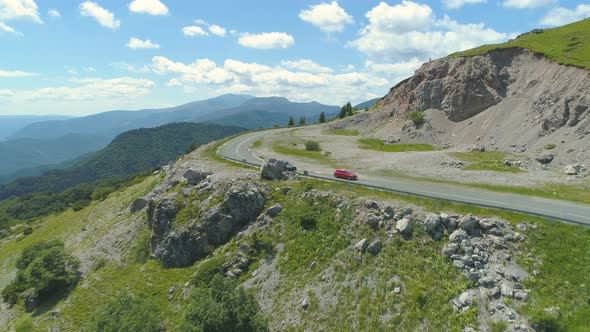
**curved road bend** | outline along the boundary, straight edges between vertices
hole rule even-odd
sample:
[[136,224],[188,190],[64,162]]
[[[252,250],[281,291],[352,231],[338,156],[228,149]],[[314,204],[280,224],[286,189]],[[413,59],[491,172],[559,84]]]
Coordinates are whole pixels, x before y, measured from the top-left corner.
[[[380,178],[365,174],[359,174],[360,180],[353,183],[360,185],[379,188],[392,191],[480,206],[514,211],[572,223],[582,224],[590,226],[590,205],[559,200],[553,200],[539,197],[489,191],[481,189],[458,186],[399,178]],[[251,146],[255,141],[269,134],[293,129],[277,129],[244,134],[228,142],[222,146],[218,153],[220,156],[260,166],[265,161],[251,153]],[[331,180],[335,180],[332,176],[333,170],[326,167],[320,171],[310,171],[309,174],[313,177]]]

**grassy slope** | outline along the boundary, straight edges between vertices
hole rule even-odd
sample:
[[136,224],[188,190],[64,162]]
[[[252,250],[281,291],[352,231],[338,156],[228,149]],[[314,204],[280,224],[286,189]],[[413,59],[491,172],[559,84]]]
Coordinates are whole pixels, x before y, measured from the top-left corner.
[[590,19],[587,19],[557,28],[549,29],[545,29],[543,33],[526,35],[512,41],[495,45],[487,45],[466,51],[453,54],[450,56],[470,56],[484,54],[492,50],[516,47],[525,48],[544,55],[549,59],[565,65],[571,65],[583,68],[590,69]]
[[501,172],[506,172],[517,173],[521,172],[520,168],[512,166],[506,166],[504,161],[510,158],[506,153],[498,151],[488,151],[484,152],[459,152],[451,153],[452,156],[470,164],[462,168],[465,170],[485,170]]
[[[361,261],[356,260],[349,246],[361,237],[385,239],[383,233],[370,231],[366,225],[351,226],[353,211],[347,208],[338,214],[336,206],[322,198],[313,205],[300,198],[302,192],[312,187],[352,197],[373,197],[377,199],[395,199],[422,206],[433,212],[475,213],[479,216],[497,215],[515,223],[526,221],[538,225],[539,230],[525,233],[530,239],[523,244],[524,251],[533,253],[533,258],[519,257],[519,261],[531,271],[536,268],[538,275],[527,282],[532,291],[530,301],[522,310],[533,317],[541,316],[547,306],[559,306],[564,316],[557,322],[569,331],[583,328],[590,310],[588,286],[590,281],[590,229],[547,221],[513,213],[476,208],[435,200],[396,195],[339,183],[306,180],[298,183],[272,183],[273,187],[289,186],[293,189],[287,197],[276,190],[267,205],[281,202],[285,209],[279,220],[258,234],[258,239],[275,247],[279,242],[284,244],[277,266],[283,277],[272,295],[276,297],[270,319],[277,325],[289,310],[301,310],[300,306],[288,299],[306,294],[310,297],[310,309],[304,313],[301,328],[349,330],[391,328],[409,330],[419,325],[426,330],[456,330],[460,324],[475,325],[476,312],[453,313],[449,300],[468,286],[464,278],[439,253],[442,243],[433,241],[418,228],[414,241],[393,241],[376,257],[367,256]],[[238,250],[238,241],[234,240],[215,252],[211,258],[185,269],[163,269],[158,262],[138,260],[134,256],[146,256],[147,229],[145,234],[137,238],[136,249],[123,264],[108,263],[89,274],[60,306],[59,323],[68,325],[68,330],[78,330],[96,308],[121,292],[129,292],[153,300],[166,318],[164,323],[168,330],[177,329],[185,303],[178,289],[172,301],[168,299],[168,289],[177,283],[181,287],[196,273],[198,277],[209,270],[203,266],[218,266],[225,256]],[[78,213],[70,211],[41,220],[35,232],[20,241],[12,240],[0,246],[0,286],[5,285],[11,277],[13,258],[25,247],[42,239],[75,237],[90,218],[104,218],[104,225],[97,230],[98,236],[114,223],[125,219],[129,215],[105,217],[105,213],[117,206],[128,204],[133,198],[144,194],[156,180],[152,177],[141,184],[111,195],[105,202],[96,203]],[[337,296],[337,306],[320,309],[320,299],[315,292],[322,283],[322,271],[329,266],[334,270],[333,282],[324,285],[323,291],[330,291]],[[318,225],[314,231],[305,231],[299,225],[300,215],[316,210]],[[48,311],[33,318],[33,326],[39,330],[45,330],[56,322]],[[261,254],[241,280],[247,280],[265,257]],[[18,321],[26,325],[32,316],[21,313]],[[391,294],[392,287],[402,285],[401,295]],[[381,324],[381,315],[388,317],[386,327]],[[318,268],[309,270],[312,261],[318,263]],[[390,281],[396,274],[401,281]],[[539,265],[536,257],[543,259]]]
[[359,131],[355,130],[341,129],[332,129],[334,130],[329,130],[327,133],[331,135],[348,136],[356,136],[360,135]]
[[359,139],[360,147],[364,149],[379,151],[384,152],[398,152],[421,151],[432,151],[439,150],[438,148],[428,144],[385,144],[383,140],[367,138],[368,139]]

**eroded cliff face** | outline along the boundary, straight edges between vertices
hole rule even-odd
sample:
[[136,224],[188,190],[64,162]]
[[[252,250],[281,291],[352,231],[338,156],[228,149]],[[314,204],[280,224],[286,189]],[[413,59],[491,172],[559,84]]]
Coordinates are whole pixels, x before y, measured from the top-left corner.
[[493,51],[484,55],[468,57],[449,57],[426,63],[410,78],[393,87],[380,104],[379,112],[386,112],[397,117],[403,117],[409,112],[416,110],[439,109],[450,121],[461,122],[513,98],[527,98],[526,104],[512,111],[521,113],[522,121],[540,128],[540,136],[553,132],[565,126],[574,127],[580,125],[579,135],[587,133],[589,126],[586,119],[590,105],[590,79],[586,70],[561,65],[547,60],[543,56],[524,49],[513,48]]

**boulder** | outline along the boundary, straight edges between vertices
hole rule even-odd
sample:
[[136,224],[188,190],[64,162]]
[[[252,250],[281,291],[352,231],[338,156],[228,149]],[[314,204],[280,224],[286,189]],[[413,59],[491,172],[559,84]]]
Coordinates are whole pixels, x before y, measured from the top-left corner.
[[424,225],[426,232],[430,234],[433,239],[438,240],[442,237],[443,233],[443,229],[440,216],[436,214],[430,213],[428,213],[425,218]]
[[458,229],[458,230],[453,231],[449,237],[449,240],[454,243],[461,243],[461,241],[468,238],[468,234],[463,230],[462,229]]
[[271,217],[273,218],[277,216],[282,212],[283,208],[281,204],[278,203],[267,209],[266,214]]
[[203,171],[199,170],[189,169],[183,174],[183,178],[187,179],[187,184],[192,185],[196,185],[198,184],[209,176],[213,174],[211,171]]
[[261,213],[266,201],[265,195],[258,190],[258,188],[247,183],[241,183],[233,186],[226,194],[223,203],[223,205],[239,226],[255,220],[257,216]]
[[367,250],[370,253],[374,255],[377,255],[380,251],[382,247],[382,243],[380,240],[376,240],[374,241],[368,245]]
[[448,244],[447,244],[443,247],[442,252],[443,255],[450,258],[452,255],[456,254],[459,248],[459,245],[455,243],[450,243]]
[[552,162],[554,158],[554,154],[549,153],[545,153],[537,156],[535,158],[539,163],[544,164],[548,164]]
[[567,165],[564,169],[565,174],[568,175],[578,175],[580,172],[582,168],[582,166],[580,165]]
[[458,227],[463,230],[468,234],[472,236],[477,235],[479,234],[480,230],[479,219],[478,219],[474,216],[471,214],[467,214],[469,215],[464,216],[458,220]]
[[364,252],[366,249],[368,245],[368,240],[365,238],[364,238],[358,242],[354,245],[354,249],[359,251]]
[[412,234],[413,230],[413,224],[412,220],[407,218],[404,218],[398,221],[397,220],[396,228],[401,234],[405,236],[409,236]]
[[167,198],[161,200],[157,202],[149,201],[147,213],[148,213],[148,223],[151,230],[151,246],[152,250],[156,248],[158,242],[165,237],[165,236],[170,230],[173,222],[177,214],[176,195],[172,195]]
[[192,265],[198,260],[205,257],[210,251],[208,243],[207,236],[191,230],[185,229],[180,231],[174,231],[167,235],[165,239],[160,243],[154,252],[155,257],[159,258],[165,267],[184,267]]
[[294,178],[296,174],[296,167],[295,167],[287,161],[278,160],[271,158],[262,165],[260,172],[262,179],[275,181],[288,180]]
[[205,229],[210,243],[214,245],[221,245],[227,242],[231,236],[236,226],[235,218],[225,212],[223,207],[221,204],[212,208],[203,216],[203,220],[205,223]]
[[138,211],[142,210],[148,206],[149,200],[149,199],[144,197],[140,197],[140,198],[135,199],[133,203],[131,204],[130,209],[131,213],[134,213]]
[[379,217],[374,214],[371,213],[367,215],[367,219],[366,222],[370,227],[374,229],[378,229],[381,221]]

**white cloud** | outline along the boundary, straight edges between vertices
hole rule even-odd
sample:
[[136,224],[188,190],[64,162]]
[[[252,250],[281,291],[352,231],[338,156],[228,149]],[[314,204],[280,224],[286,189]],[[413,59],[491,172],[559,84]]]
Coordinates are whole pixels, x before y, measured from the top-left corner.
[[0,22],[0,30],[2,30],[9,33],[15,34],[21,36],[22,36],[22,34],[11,27],[2,22]]
[[303,71],[307,72],[322,73],[328,73],[333,72],[333,69],[326,67],[320,65],[311,60],[307,59],[300,59],[302,60],[290,61],[282,61],[280,64],[290,69]]
[[56,9],[50,9],[48,10],[48,14],[50,17],[54,17],[59,18],[61,17],[61,13]]
[[81,15],[95,18],[99,24],[105,27],[112,29],[118,29],[120,26],[120,21],[116,19],[113,13],[102,7],[98,4],[90,1],[86,1],[81,3],[79,8]]
[[15,94],[12,90],[2,89],[0,89],[0,98],[6,98],[14,96]]
[[190,64],[176,62],[164,57],[153,57],[150,68],[155,74],[173,76],[166,85],[181,88],[184,92],[207,91],[213,94],[232,93],[248,93],[260,96],[284,96],[293,100],[304,101],[316,100],[326,103],[340,103],[351,99],[361,101],[375,97],[375,91],[380,91],[384,94],[393,83],[371,72],[354,72],[334,74],[328,73],[326,69],[309,60],[297,64],[301,68],[302,64],[314,63],[313,69],[323,68],[322,72],[305,72],[300,68],[286,69],[285,62],[278,66],[269,66],[261,64],[244,62],[233,59],[228,59],[220,66],[208,59],[200,59]]
[[453,9],[457,9],[462,7],[466,5],[473,4],[487,3],[487,0],[443,0],[443,2],[447,8]]
[[563,25],[577,21],[586,18],[590,17],[590,5],[586,4],[581,4],[573,9],[569,9],[561,7],[554,8],[541,19],[541,24],[549,26],[558,26]]
[[143,13],[151,15],[166,15],[169,13],[169,9],[162,2],[158,0],[135,0],[129,4],[129,10],[136,13]]
[[0,70],[0,78],[9,78],[26,77],[35,76],[38,74],[34,73],[27,72],[21,71],[10,71]]
[[141,79],[125,77],[108,79],[97,78],[73,79],[70,81],[78,86],[50,87],[32,91],[28,91],[20,93],[21,97],[28,100],[55,100],[64,101],[87,100],[99,100],[107,98],[119,98],[123,99],[148,94],[155,85],[155,82],[145,79]]
[[125,46],[131,49],[159,49],[161,45],[152,42],[152,41],[148,39],[146,40],[145,41],[134,37],[132,37]]
[[246,33],[241,36],[238,40],[239,44],[245,47],[260,49],[287,48],[293,46],[295,42],[294,38],[290,35],[286,33],[280,32],[268,32],[270,33],[250,34]]
[[34,0],[0,0],[0,20],[28,19],[29,19],[37,23],[43,23],[39,15],[38,6]]
[[394,76],[399,78],[412,76],[415,71],[424,63],[417,58],[413,58],[405,62],[393,63],[376,63],[372,61],[365,61],[365,67],[368,71],[379,74],[390,76]]
[[446,16],[442,19],[437,19],[429,6],[405,0],[399,5],[391,6],[383,2],[369,11],[366,15],[370,23],[362,29],[358,38],[347,44],[351,46],[368,56],[368,60],[377,63],[392,63],[405,62],[409,59],[416,58],[424,61],[430,58],[436,58],[448,55],[450,53],[475,47],[484,44],[498,43],[507,40],[510,36],[485,27],[484,24],[462,24],[455,21]]
[[194,23],[198,25],[202,25],[206,26],[209,25],[208,22],[202,19],[197,19],[193,22],[196,22]]
[[212,24],[214,25],[209,26],[209,31],[213,34],[220,37],[223,37],[227,34],[226,29],[218,25]]
[[187,26],[182,29],[184,35],[187,36],[191,37],[200,36],[205,36],[209,34],[202,28],[198,26]]
[[505,7],[522,9],[529,8],[533,8],[544,7],[549,6],[555,4],[557,0],[507,0],[502,3]]
[[309,10],[302,10],[299,14],[300,19],[320,28],[322,30],[328,32],[339,32],[343,30],[347,24],[355,23],[353,17],[346,12],[335,0],[330,3],[324,3],[317,5],[310,6]]

